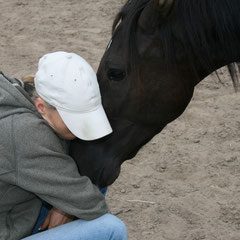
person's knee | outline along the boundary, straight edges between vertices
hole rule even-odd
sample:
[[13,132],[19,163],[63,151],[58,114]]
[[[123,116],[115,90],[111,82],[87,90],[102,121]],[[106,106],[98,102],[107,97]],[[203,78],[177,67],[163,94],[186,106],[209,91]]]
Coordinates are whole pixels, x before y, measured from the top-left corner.
[[107,230],[111,237],[108,239],[115,240],[127,240],[127,229],[125,223],[121,220],[115,216],[110,214],[105,214],[107,215],[104,215],[106,226],[105,224],[106,228],[105,229]]

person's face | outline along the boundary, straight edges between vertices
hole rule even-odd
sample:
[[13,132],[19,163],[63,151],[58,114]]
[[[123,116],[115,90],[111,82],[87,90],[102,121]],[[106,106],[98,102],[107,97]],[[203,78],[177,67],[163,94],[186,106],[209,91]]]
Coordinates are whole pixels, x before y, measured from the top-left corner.
[[41,98],[38,98],[35,103],[37,109],[42,116],[48,123],[58,135],[64,139],[71,140],[75,139],[76,137],[67,127],[63,121],[57,110],[52,108],[49,108]]
[[45,118],[44,118],[54,130],[57,134],[63,138],[68,140],[72,140],[76,138],[76,137],[67,127],[63,121],[57,110],[55,109],[46,108],[46,111]]

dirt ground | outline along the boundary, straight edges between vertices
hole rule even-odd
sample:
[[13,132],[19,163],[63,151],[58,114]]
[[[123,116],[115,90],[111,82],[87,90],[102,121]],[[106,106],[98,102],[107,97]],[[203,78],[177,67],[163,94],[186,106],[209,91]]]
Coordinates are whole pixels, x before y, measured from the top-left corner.
[[[169,125],[149,143],[143,147],[134,159],[123,164],[121,174],[117,181],[109,188],[107,199],[112,212],[126,223],[129,233],[129,239],[134,240],[144,239],[153,240],[240,240],[240,234],[240,104],[240,93],[235,94],[230,80],[224,69],[219,72],[223,84],[220,84],[214,75],[210,76],[197,86],[193,99],[184,114],[178,119]],[[38,59],[45,53],[59,50],[72,51],[84,57],[96,70],[110,37],[111,27],[113,19],[125,0],[8,0],[0,0],[0,20],[1,24],[0,41],[0,68],[7,76],[19,77],[36,72]]]

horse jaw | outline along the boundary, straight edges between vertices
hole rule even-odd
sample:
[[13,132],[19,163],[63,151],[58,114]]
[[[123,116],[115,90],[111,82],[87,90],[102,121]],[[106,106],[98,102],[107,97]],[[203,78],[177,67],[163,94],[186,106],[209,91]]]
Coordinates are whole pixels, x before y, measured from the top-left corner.
[[118,120],[110,120],[113,129],[113,133],[106,137],[99,140],[93,141],[88,142],[79,140],[72,141],[70,148],[70,154],[75,161],[78,167],[79,171],[82,176],[88,176],[92,181],[96,185],[102,188],[110,185],[116,180],[120,173],[121,168],[121,164],[126,160],[133,158],[141,147],[147,143],[152,137],[158,133],[162,129],[158,129],[140,126],[133,123],[125,120]]

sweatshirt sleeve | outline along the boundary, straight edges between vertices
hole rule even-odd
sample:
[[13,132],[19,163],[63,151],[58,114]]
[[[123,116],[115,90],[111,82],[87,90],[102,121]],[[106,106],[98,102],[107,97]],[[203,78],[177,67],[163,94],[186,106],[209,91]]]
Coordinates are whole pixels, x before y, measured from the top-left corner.
[[65,153],[62,145],[62,141],[42,119],[32,117],[31,114],[22,114],[15,118],[13,124],[13,131],[16,163],[17,169],[16,174],[16,184],[20,187],[35,194],[55,207],[65,212],[81,219],[88,220],[94,219],[108,212],[108,208],[105,202],[104,197],[95,185],[93,185],[89,178],[84,176],[80,176],[75,163],[73,159]]

